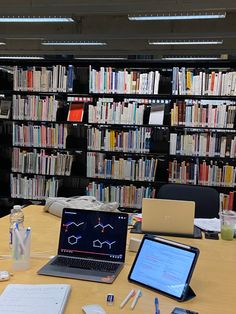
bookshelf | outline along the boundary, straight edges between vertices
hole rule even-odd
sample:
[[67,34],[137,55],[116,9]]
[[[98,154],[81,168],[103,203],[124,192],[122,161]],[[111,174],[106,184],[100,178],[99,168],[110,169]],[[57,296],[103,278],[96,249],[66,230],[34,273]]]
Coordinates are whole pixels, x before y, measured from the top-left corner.
[[[172,78],[168,77],[168,69],[163,67],[168,64],[162,63],[162,69],[159,68],[160,64],[156,64],[150,69],[128,69],[125,64],[124,69],[107,67],[95,69],[90,66],[90,77],[89,82],[90,92],[111,97],[115,94],[130,97],[136,97],[141,94],[147,94],[149,99],[153,96],[157,99],[171,99],[166,105],[170,112],[169,128],[168,171],[167,182],[172,183],[190,184],[206,186],[211,186],[219,190],[221,199],[221,206],[225,209],[235,209],[234,191],[235,187],[235,159],[236,155],[235,118],[236,102],[235,104],[236,86],[235,71],[230,66],[226,69],[224,64],[202,64],[198,67],[193,68],[193,64],[183,64],[179,67],[173,65],[171,73]],[[132,167],[134,160],[130,159],[131,166],[122,158],[112,157],[112,161],[103,154],[91,152],[88,159],[92,170],[88,175],[96,178],[137,180],[138,179],[154,182],[155,190],[149,190],[149,197],[155,197],[158,189],[158,182],[150,175],[131,177],[132,169],[139,170],[136,166]],[[139,120],[135,115],[132,122],[129,118],[135,113],[140,117],[138,111],[143,112],[141,106],[133,110],[132,106],[124,112],[123,103],[119,103],[124,117],[119,115],[116,102],[103,109],[101,99],[95,107],[91,107],[91,117],[89,111],[89,122],[107,124],[111,123],[132,124],[138,125],[142,124],[142,114]],[[88,138],[88,146],[90,150],[90,139],[95,139],[92,148],[95,152],[104,150],[119,151],[121,147],[114,147],[113,142],[114,137],[119,141],[119,131],[97,130],[91,128],[91,133]],[[114,201],[116,196],[116,189],[103,184],[92,182],[89,187],[91,194],[105,201],[108,196]],[[138,195],[137,190],[128,190],[126,185],[124,190],[128,197],[123,194],[122,187],[118,186],[117,192],[120,202],[126,204],[130,202],[130,207],[134,206],[133,199],[137,199],[138,207],[140,206],[140,199],[129,195]],[[150,138],[145,132],[150,132],[148,126],[144,131],[143,141],[144,147],[131,147],[123,143],[123,151],[134,150],[139,161],[144,162],[144,169],[148,168],[147,162],[139,153],[150,152],[145,148],[146,138]],[[160,82],[165,82],[165,89],[158,88]],[[133,132],[129,129],[127,136],[132,138]],[[118,117],[113,115],[113,111],[118,112]],[[100,168],[105,162],[105,169]],[[94,168],[98,165],[98,169]]]
[[[72,118],[68,120],[68,113],[73,103],[79,99],[72,95],[68,96],[73,89],[73,66],[70,64],[64,65],[51,63],[29,65],[13,65],[12,117],[12,149],[11,184],[11,197],[17,200],[43,201],[48,197],[63,196],[67,196],[68,191],[75,185],[80,188],[76,191],[86,190],[79,183],[81,178],[85,178],[86,157],[84,150],[86,144],[84,138],[84,125],[82,121],[75,120]],[[70,177],[73,184],[68,186],[68,182],[65,177]],[[90,101],[86,97],[83,102]]]
[[[236,139],[235,121],[236,99],[236,87],[235,62],[226,61],[193,63],[189,62],[176,63],[133,60],[121,61],[51,60],[29,61],[5,60],[4,64],[13,68],[12,88],[7,87],[3,92],[5,96],[12,98],[12,112],[9,120],[12,121],[12,159],[11,178],[16,182],[13,186],[24,186],[24,192],[39,187],[40,193],[36,200],[42,200],[47,196],[69,196],[87,193],[102,201],[118,201],[122,210],[131,211],[139,211],[142,197],[156,197],[160,186],[168,182],[212,186],[222,193],[221,205],[235,207],[235,199],[234,195],[236,183],[235,175]],[[24,194],[24,199],[31,199],[33,195]],[[71,121],[70,116],[77,116],[77,121]],[[12,196],[20,196],[13,190]],[[75,115],[71,112],[79,108]]]

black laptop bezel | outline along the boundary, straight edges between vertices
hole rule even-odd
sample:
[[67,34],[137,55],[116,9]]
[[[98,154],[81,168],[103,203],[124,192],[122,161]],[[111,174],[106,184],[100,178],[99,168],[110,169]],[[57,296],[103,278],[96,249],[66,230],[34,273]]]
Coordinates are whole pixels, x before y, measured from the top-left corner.
[[[143,238],[136,256],[129,273],[128,276],[128,280],[133,283],[141,285],[147,288],[149,288],[162,294],[178,301],[183,301],[188,298],[187,297],[190,288],[189,286],[191,278],[195,268],[198,257],[200,252],[198,248],[190,246],[177,242],[176,242],[159,237],[150,235],[145,235]],[[166,292],[155,287],[148,285],[143,282],[135,280],[132,278],[132,274],[135,268],[137,262],[144,243],[146,241],[150,241],[162,243],[162,244],[178,248],[179,249],[189,251],[193,253],[194,253],[194,257],[193,262],[189,271],[188,276],[185,283],[185,288],[184,288],[180,297],[174,295]]]
[[125,262],[126,250],[126,245],[125,243],[124,249],[122,253],[123,257],[120,259],[116,261],[117,260],[113,260],[104,257],[103,259],[101,255],[93,256],[89,256],[85,253],[81,253],[81,254],[78,253],[74,255],[65,252],[61,252],[60,247],[61,241],[60,243],[61,237],[61,232],[63,224],[63,219],[66,211],[76,211],[77,213],[82,212],[86,213],[87,212],[91,212],[104,214],[113,215],[122,215],[126,217],[127,227],[125,230],[125,235],[124,235],[126,243],[127,243],[128,222],[128,215],[127,213],[119,212],[113,212],[105,211],[81,209],[77,208],[63,208],[61,221],[59,234],[58,245],[57,256],[61,256],[75,258],[92,259],[106,262],[107,261],[121,264]]

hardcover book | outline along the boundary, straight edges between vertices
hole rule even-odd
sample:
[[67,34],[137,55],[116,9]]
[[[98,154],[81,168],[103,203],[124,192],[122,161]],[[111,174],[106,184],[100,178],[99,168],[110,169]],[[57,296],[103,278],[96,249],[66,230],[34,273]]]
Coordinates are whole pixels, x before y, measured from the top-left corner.
[[69,109],[67,120],[67,121],[71,121],[82,122],[83,118],[84,108],[84,103],[71,103]]

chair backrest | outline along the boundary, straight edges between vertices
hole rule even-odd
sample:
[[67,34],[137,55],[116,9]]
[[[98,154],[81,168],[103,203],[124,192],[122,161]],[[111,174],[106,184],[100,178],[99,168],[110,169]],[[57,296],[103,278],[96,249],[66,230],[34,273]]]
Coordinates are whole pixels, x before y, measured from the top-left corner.
[[161,199],[187,200],[194,201],[195,203],[195,218],[211,218],[218,217],[219,209],[219,193],[213,188],[179,184],[164,184],[160,189],[158,193],[157,197]]

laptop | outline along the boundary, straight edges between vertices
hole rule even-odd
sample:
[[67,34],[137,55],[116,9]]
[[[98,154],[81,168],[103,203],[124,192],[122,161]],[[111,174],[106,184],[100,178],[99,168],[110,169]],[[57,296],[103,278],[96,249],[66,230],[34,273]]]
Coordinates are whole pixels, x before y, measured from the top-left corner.
[[[191,201],[174,200],[166,199],[159,199],[143,198],[142,203],[142,221],[139,226],[135,226],[136,228],[140,228],[142,233],[147,233],[163,235],[178,236],[185,237],[202,238],[201,230],[194,225],[195,207],[195,202]],[[135,232],[134,230],[130,232]]]
[[124,265],[125,259],[126,241],[127,237],[128,213],[120,213],[89,210],[64,208],[62,215],[60,232],[58,250],[58,254],[37,272],[40,275],[45,275],[70,278],[86,280],[107,283],[112,283],[119,273]]
[[160,237],[149,235],[145,235],[143,238],[127,279],[135,284],[139,284],[157,291],[167,296],[175,299],[178,301],[185,301],[193,298],[195,294],[190,286],[190,282],[199,254],[199,249],[185,244],[168,240]]

